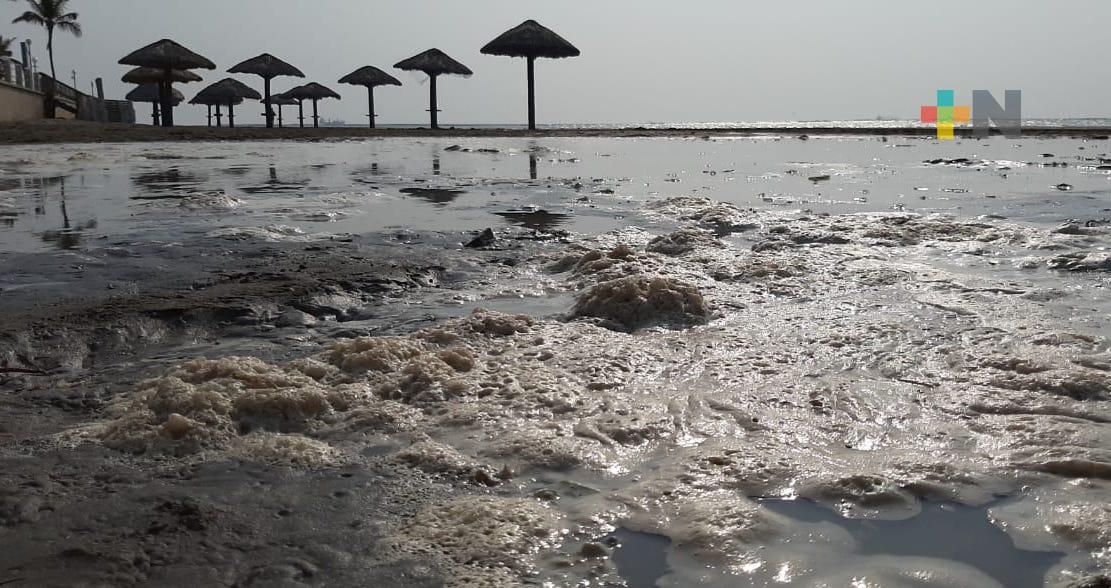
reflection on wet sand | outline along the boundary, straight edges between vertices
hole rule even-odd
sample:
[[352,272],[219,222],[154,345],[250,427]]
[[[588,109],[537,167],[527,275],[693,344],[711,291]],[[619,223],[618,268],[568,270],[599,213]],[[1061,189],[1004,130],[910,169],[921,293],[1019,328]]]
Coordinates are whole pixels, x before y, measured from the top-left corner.
[[45,201],[50,195],[50,187],[57,187],[57,193],[59,200],[59,211],[61,215],[62,225],[61,229],[53,229],[44,231],[39,235],[42,241],[61,249],[74,249],[81,244],[84,231],[96,228],[98,224],[95,218],[81,222],[73,223],[70,218],[67,206],[66,193],[66,176],[40,178],[31,184],[38,186],[40,203],[33,209],[37,217],[46,215]]
[[378,162],[372,162],[369,166],[357,168],[351,171],[349,175],[352,182],[363,185],[369,186],[373,189],[377,189],[382,182],[382,176],[386,174],[380,168]]
[[248,173],[252,168],[248,166],[233,166],[223,170],[224,173],[231,176],[242,176]]
[[242,186],[238,189],[248,194],[258,194],[288,192],[301,190],[305,188],[309,185],[310,181],[305,178],[291,179],[284,179],[279,177],[278,171],[275,166],[269,166],[268,171],[268,179],[260,184],[249,186]]
[[197,189],[206,179],[199,174],[188,171],[183,171],[177,167],[173,167],[163,170],[142,172],[132,176],[132,182],[141,194],[136,194],[129,197],[134,200],[154,200],[180,198],[185,196],[189,192]]
[[67,226],[61,230],[54,230],[44,231],[40,236],[43,241],[51,244],[61,249],[73,249],[81,245],[83,237],[83,232],[97,228],[97,221],[94,219],[81,223],[77,223],[70,226],[67,222]]
[[526,210],[516,210],[500,212],[493,213],[502,217],[511,223],[523,227],[540,231],[547,231],[566,223],[570,220],[571,215],[563,213],[555,213],[549,212],[543,209],[528,209]]
[[402,188],[400,192],[414,197],[423,199],[436,205],[445,206],[456,199],[465,192],[461,190],[434,188],[424,188],[415,187],[411,188]]

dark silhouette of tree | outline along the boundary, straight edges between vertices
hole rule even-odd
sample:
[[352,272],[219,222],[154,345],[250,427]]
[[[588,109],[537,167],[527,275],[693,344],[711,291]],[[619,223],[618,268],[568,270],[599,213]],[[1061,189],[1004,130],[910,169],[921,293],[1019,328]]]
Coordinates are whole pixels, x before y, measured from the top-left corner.
[[66,12],[70,0],[26,0],[31,9],[11,22],[16,23],[26,23],[44,27],[47,32],[47,47],[49,58],[52,78],[57,81],[53,47],[53,42],[55,29],[73,34],[76,38],[82,35],[81,27],[77,20],[78,14],[74,12]]
[[0,35],[0,57],[10,57],[13,55],[11,50],[11,46],[15,39],[13,38],[7,38]]

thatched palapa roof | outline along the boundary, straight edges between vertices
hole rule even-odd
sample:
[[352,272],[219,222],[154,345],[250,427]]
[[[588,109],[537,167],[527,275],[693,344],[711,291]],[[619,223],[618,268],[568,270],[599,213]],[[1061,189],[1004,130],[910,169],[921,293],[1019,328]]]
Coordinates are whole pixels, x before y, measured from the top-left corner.
[[143,67],[150,67],[163,69],[167,68],[183,70],[192,69],[216,69],[215,64],[206,58],[169,39],[163,39],[133,52],[120,60],[119,64]]
[[365,66],[345,76],[339,80],[340,83],[370,87],[389,85],[401,86],[401,82],[392,76],[378,68],[371,66]]
[[433,48],[395,64],[394,68],[410,71],[421,71],[430,76],[447,74],[462,75],[473,75],[472,71],[464,65],[448,56],[439,49]]
[[[125,99],[132,102],[151,103],[160,102],[159,86],[155,83],[148,83],[140,85],[128,93],[125,97]],[[179,105],[185,98],[183,94],[177,89],[172,89],[173,106]]]
[[199,94],[189,101],[189,104],[197,105],[218,106],[236,106],[241,104],[245,101],[243,98],[225,99],[219,99],[209,96],[201,96]]
[[328,88],[318,83],[313,82],[308,84],[296,87],[280,95],[282,97],[297,99],[318,100],[328,98],[341,99],[340,95]]
[[503,33],[481,49],[482,54],[516,57],[528,57],[559,58],[576,57],[580,55],[580,51],[561,36],[541,25],[534,20],[527,20],[521,24]]
[[232,78],[226,78],[201,90],[191,102],[198,104],[237,104],[246,99],[261,100],[261,94],[239,81]]
[[[273,95],[268,101],[273,105],[278,106],[291,105],[295,105],[298,103],[296,99],[289,97],[284,96],[284,94],[277,95]],[[261,101],[266,104],[267,100],[264,97]]]
[[[155,84],[166,81],[164,69],[159,69],[148,67],[137,67],[126,73],[121,79],[124,83],[141,84]],[[175,83],[181,83],[198,82],[202,80],[200,76],[192,72],[185,70],[176,70],[171,70],[171,81]]]
[[264,78],[272,78],[282,76],[305,77],[302,71],[290,64],[267,53],[258,56],[238,64],[229,69],[228,73],[235,73],[259,75]]

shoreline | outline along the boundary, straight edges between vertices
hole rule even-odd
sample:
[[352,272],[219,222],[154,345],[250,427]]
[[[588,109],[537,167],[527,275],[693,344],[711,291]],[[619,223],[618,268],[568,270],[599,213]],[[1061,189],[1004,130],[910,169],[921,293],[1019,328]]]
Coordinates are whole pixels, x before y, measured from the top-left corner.
[[[537,138],[583,137],[590,138],[694,138],[724,136],[800,136],[897,137],[933,138],[935,129],[913,127],[885,128],[795,127],[712,128],[701,129],[632,127],[611,129],[572,128],[539,130],[482,128],[447,128],[436,130],[424,128],[397,128],[375,129],[351,127],[297,128],[268,129],[263,127],[217,128],[197,126],[165,128],[134,124],[108,124],[71,121],[35,121],[0,124],[0,145],[33,144],[147,142],[176,141],[241,141],[286,140],[309,141],[379,138]],[[1092,140],[1106,140],[1111,138],[1111,127],[1030,127],[1023,129],[1024,138],[1074,138]],[[972,138],[972,128],[956,129],[958,138]],[[992,136],[1001,136],[993,128]]]

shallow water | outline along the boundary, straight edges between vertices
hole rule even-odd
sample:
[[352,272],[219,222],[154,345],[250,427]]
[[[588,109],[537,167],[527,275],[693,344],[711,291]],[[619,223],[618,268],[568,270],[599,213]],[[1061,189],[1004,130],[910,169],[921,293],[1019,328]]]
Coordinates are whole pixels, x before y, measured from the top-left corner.
[[[964,564],[983,572],[1004,586],[1017,588],[1042,586],[1047,572],[1063,558],[1064,553],[1029,551],[1016,548],[1012,538],[992,523],[987,507],[973,507],[957,504],[927,503],[920,513],[908,519],[895,521],[847,519],[827,508],[806,500],[764,500],[760,504],[774,512],[798,521],[812,524],[831,523],[846,530],[858,544],[857,553],[862,556],[913,556]],[[611,535],[617,542],[612,558],[619,574],[630,588],[653,588],[670,572],[666,561],[670,540],[664,536],[619,529]],[[733,585],[734,580],[727,580],[721,586]],[[768,585],[777,584],[772,578]]]
[[619,574],[629,588],[652,588],[657,586],[658,581],[666,575],[668,570],[666,560],[667,550],[671,542],[667,537],[646,533],[640,533],[623,529],[619,529],[611,535],[618,542],[612,556],[613,562]]
[[907,556],[924,557],[966,564],[983,572],[1003,585],[1014,588],[1042,586],[1046,573],[1064,557],[1063,553],[1029,551],[1016,548],[1013,539],[992,523],[987,507],[973,507],[957,504],[926,503],[920,513],[908,519],[896,521],[846,519],[826,508],[805,500],[789,501],[766,501],[761,503],[773,511],[797,520],[813,523],[830,522],[846,529],[859,543],[858,553],[867,556]]
[[[81,390],[90,379],[107,391],[92,408],[34,441],[52,446],[103,446],[143,471],[229,459],[284,464],[298,471],[377,467],[427,479],[411,511],[382,519],[375,560],[427,559],[460,584],[626,582],[630,585],[906,585],[1061,585],[1108,568],[1111,369],[1111,257],[1111,176],[1105,168],[1107,143],[1068,139],[942,143],[899,138],[715,139],[384,140],[325,143],[171,144],[14,148],[0,162],[0,288],[11,308],[40,309],[41,298],[135,296],[166,290],[176,298],[260,281],[365,254],[391,263],[423,260],[429,271],[358,279],[337,275],[288,304],[269,289],[222,299],[211,330],[192,332],[193,314],[157,306],[115,337],[162,337],[145,355],[99,366],[82,355],[102,344],[76,340],[57,388]],[[5,362],[35,354],[39,331],[5,340]],[[619,540],[607,558],[581,557],[580,546],[601,536]],[[462,247],[487,226],[498,238],[487,248]],[[164,336],[163,314],[182,337]]]
[[[0,165],[1,246],[6,251],[33,251],[135,239],[168,241],[221,228],[291,226],[303,231],[364,234],[394,229],[461,231],[508,225],[596,233],[630,224],[638,202],[673,194],[701,195],[751,208],[801,208],[830,213],[899,210],[967,215],[994,214],[1046,224],[1075,216],[1111,213],[1111,171],[1097,169],[1108,155],[1104,142],[1069,139],[940,143],[929,139],[833,138],[804,140],[771,138],[701,139],[381,140],[325,143],[143,144],[81,145],[61,150],[51,146],[9,148]],[[978,165],[925,165],[924,160],[971,158]],[[1073,186],[1067,193],[1052,188],[1064,182]],[[829,181],[813,182],[807,178],[825,175]]]

